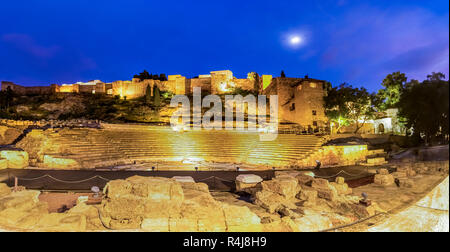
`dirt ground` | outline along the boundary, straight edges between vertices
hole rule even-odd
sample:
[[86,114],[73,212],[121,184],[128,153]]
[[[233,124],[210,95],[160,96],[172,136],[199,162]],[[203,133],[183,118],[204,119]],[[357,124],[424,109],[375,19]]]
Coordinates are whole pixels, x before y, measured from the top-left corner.
[[[39,196],[39,201],[46,202],[47,202],[49,208],[49,212],[63,212],[75,206],[77,201],[78,197],[83,196],[90,196],[94,194],[90,193],[78,193],[70,192],[66,193],[56,192],[42,192]],[[64,209],[64,206],[66,206],[66,209]]]

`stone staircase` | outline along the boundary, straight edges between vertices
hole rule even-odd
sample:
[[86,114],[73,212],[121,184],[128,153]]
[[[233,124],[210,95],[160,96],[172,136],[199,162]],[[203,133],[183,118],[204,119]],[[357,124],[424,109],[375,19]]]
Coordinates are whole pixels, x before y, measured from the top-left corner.
[[49,135],[50,141],[61,146],[69,153],[49,153],[54,157],[72,158],[78,161],[83,168],[94,168],[141,162],[167,161],[188,162],[204,162],[246,164],[256,166],[279,167],[285,167],[305,158],[313,152],[319,149],[323,142],[323,138],[312,135],[279,134],[275,141],[260,141],[258,133],[230,131],[195,131],[175,132],[169,127],[162,127],[135,125],[109,125],[102,129],[65,129],[54,135]]

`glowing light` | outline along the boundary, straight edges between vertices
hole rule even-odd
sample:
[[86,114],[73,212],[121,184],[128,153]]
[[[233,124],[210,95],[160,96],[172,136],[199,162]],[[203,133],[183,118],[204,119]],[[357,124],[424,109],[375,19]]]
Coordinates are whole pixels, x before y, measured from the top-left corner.
[[310,171],[311,172],[305,172],[304,175],[309,176],[314,178],[315,176],[315,174],[314,173]]
[[287,49],[292,50],[296,50],[302,48],[311,42],[310,40],[311,38],[311,32],[306,29],[303,29],[299,28],[297,29],[292,29],[281,34],[281,42],[283,46]]
[[223,92],[229,92],[233,90],[231,89],[235,86],[233,82],[221,82],[219,85],[220,90]]
[[291,38],[290,41],[291,44],[296,45],[302,42],[302,41],[301,37],[297,36],[295,36]]

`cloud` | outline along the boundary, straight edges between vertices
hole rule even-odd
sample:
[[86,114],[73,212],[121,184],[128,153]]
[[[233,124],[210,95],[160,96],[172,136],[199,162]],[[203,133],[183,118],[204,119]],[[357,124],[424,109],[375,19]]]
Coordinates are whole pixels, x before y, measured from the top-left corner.
[[423,79],[432,71],[442,71],[448,75],[449,62],[448,15],[439,16],[420,8],[399,8],[381,9],[367,6],[348,9],[336,18],[336,22],[328,25],[323,31],[329,31],[327,41],[321,44],[320,66],[325,69],[339,69],[344,77],[353,78],[347,81],[368,79],[375,76],[383,76],[394,71],[406,72],[407,76]]
[[2,40],[13,45],[18,49],[34,56],[35,57],[43,59],[48,59],[53,57],[60,51],[60,47],[55,45],[46,47],[38,44],[35,41],[32,37],[26,34],[10,33],[12,34],[5,34],[2,36]]

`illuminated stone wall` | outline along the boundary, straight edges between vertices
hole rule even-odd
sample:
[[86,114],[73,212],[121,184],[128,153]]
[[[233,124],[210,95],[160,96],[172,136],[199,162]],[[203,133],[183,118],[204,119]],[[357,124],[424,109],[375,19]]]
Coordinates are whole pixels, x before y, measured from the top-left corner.
[[65,85],[59,86],[59,90],[56,92],[69,93],[79,93],[79,85],[77,84],[72,84],[70,85]]
[[188,79],[188,82],[190,82],[189,87],[190,85],[190,93],[193,93],[193,89],[196,87],[200,87],[202,91],[202,93],[211,93],[211,77],[204,77],[200,78],[200,77],[198,78]]
[[[112,90],[111,95],[118,95],[122,98],[126,96],[128,100],[141,97],[146,96],[147,86],[150,86],[152,94],[153,94],[154,87],[156,84],[159,88],[161,86],[161,82],[158,80],[150,80],[150,79],[139,81],[139,79],[133,79],[133,81],[116,81],[111,83],[111,88]],[[110,89],[109,85],[105,85],[105,89],[108,90]]]
[[222,70],[224,71],[212,71],[211,74],[211,93],[214,94],[226,93],[231,91],[235,86],[234,82],[233,81],[233,75],[231,71],[227,70]]
[[262,75],[262,89],[264,90],[271,84],[272,80],[272,75]]
[[366,158],[370,153],[367,148],[367,145],[351,145],[337,146],[332,145],[328,146],[324,146],[306,159],[301,161],[300,165],[305,167],[310,166],[316,166],[316,160],[320,161],[322,165],[326,166],[341,165],[354,165],[360,162],[365,162]]
[[94,93],[92,92],[96,89],[96,85],[79,85],[79,92],[82,93]]
[[325,114],[323,97],[325,96],[325,92],[322,82],[307,80],[309,81],[303,81],[295,90],[295,122],[301,122],[305,125],[313,127],[325,127],[328,120]]
[[56,92],[56,85],[53,84],[49,86],[39,86],[27,87],[16,84],[12,82],[5,81],[1,81],[1,90],[4,91],[9,87],[16,93],[21,95],[34,94],[50,94]]
[[162,85],[160,89],[164,91],[169,91],[177,95],[181,95],[188,94],[190,91],[189,87],[189,83],[186,78],[186,77],[179,75],[169,75],[168,77],[168,81],[167,81]]
[[248,79],[249,78],[245,79],[234,79],[234,80],[236,87],[243,88],[241,89],[248,90],[254,90],[255,86],[255,84],[256,80]]
[[292,78],[273,78],[272,83],[263,90],[263,94],[270,95],[278,95],[279,115],[279,120],[297,123],[306,128],[310,127],[313,128],[326,126],[327,122],[327,118],[325,114],[323,97],[326,94],[323,88],[323,81],[314,79]]

